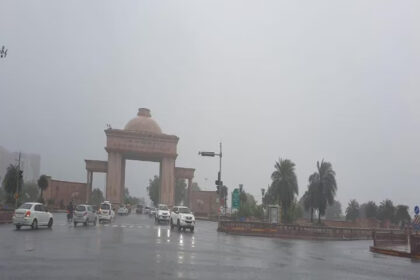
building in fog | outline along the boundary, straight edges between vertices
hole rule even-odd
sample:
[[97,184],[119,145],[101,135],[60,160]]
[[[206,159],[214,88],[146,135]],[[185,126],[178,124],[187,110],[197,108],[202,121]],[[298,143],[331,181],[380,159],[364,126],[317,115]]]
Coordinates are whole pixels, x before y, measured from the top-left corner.
[[219,213],[220,206],[219,199],[219,195],[214,191],[192,191],[191,194],[190,207],[193,212],[198,216],[202,216],[206,217],[217,216]]
[[85,203],[87,199],[86,192],[87,194],[87,187],[86,183],[73,182],[67,181],[55,180],[49,177],[48,182],[48,186],[43,195],[44,200],[48,205],[49,207],[63,209],[72,201],[75,204]]
[[[22,152],[21,155],[21,168],[23,171],[23,178],[25,182],[36,182],[40,175],[40,166],[41,158],[39,154],[26,153]],[[19,152],[11,152],[4,148],[0,146],[0,177],[2,181],[7,171],[7,167],[11,164],[15,165],[18,161],[19,156]]]

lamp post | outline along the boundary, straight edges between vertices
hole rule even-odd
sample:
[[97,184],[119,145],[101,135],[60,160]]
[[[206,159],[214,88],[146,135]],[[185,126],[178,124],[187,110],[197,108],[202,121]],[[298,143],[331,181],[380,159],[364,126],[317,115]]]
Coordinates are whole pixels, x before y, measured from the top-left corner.
[[218,196],[222,196],[224,200],[224,205],[225,211],[226,213],[226,201],[227,193],[227,189],[226,187],[226,192],[223,184],[223,182],[221,178],[222,174],[222,144],[220,141],[219,146],[219,153],[202,151],[198,153],[200,154],[199,155],[207,157],[213,157],[218,156],[219,158],[219,170],[218,174],[217,179],[215,182],[217,187],[217,193],[220,195]]

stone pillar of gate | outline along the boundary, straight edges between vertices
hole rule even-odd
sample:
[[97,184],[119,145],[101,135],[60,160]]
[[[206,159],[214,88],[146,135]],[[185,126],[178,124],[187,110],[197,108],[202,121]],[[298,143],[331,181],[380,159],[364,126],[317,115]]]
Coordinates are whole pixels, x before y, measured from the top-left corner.
[[166,205],[170,206],[174,206],[175,184],[175,158],[166,158],[166,157],[161,160],[160,167],[160,184],[161,182],[159,193],[159,202]]
[[121,172],[121,182],[120,199],[120,203],[124,203],[125,185],[125,173],[126,161],[123,157],[122,159]]
[[114,204],[121,204],[123,195],[124,195],[123,190],[123,185],[125,169],[125,162],[122,157],[120,153],[112,151],[108,152],[108,168],[106,184],[106,200],[107,200]]
[[87,173],[87,177],[86,194],[86,203],[89,203],[90,197],[92,192],[93,176],[93,172],[88,170]]

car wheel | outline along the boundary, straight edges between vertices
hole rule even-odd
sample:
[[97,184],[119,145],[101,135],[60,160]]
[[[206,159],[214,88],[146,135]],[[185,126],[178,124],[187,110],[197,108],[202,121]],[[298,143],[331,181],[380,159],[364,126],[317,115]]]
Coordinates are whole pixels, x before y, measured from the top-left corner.
[[35,230],[36,229],[38,228],[38,223],[36,219],[34,219],[32,224],[31,227],[31,228]]
[[22,225],[16,225],[16,229],[19,230],[20,230],[21,226]]
[[180,226],[180,222],[178,219],[177,223],[177,227],[178,231],[181,231],[182,227]]
[[174,225],[172,219],[171,218],[170,223],[171,231],[174,227]]
[[47,228],[51,228],[53,224],[53,220],[51,217],[50,219],[47,226],[49,227]]
[[77,222],[74,222],[74,227],[78,226],[77,225]]
[[194,227],[191,227],[190,230],[192,232],[194,232]]

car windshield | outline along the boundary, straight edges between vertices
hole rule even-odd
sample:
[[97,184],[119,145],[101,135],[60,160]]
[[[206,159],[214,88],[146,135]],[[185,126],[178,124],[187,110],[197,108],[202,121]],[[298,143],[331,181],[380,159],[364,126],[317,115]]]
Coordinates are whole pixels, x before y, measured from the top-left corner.
[[166,210],[167,212],[168,208],[166,205],[160,205],[159,208],[159,210]]
[[30,209],[32,206],[32,204],[26,203],[22,205],[18,208],[21,209]]
[[78,211],[85,211],[86,207],[85,209],[85,206],[81,205],[77,205],[79,206],[76,206],[75,210]]
[[105,210],[109,210],[110,208],[109,204],[101,204],[101,209]]
[[186,207],[181,207],[183,208],[179,208],[179,213],[191,213],[190,209]]

